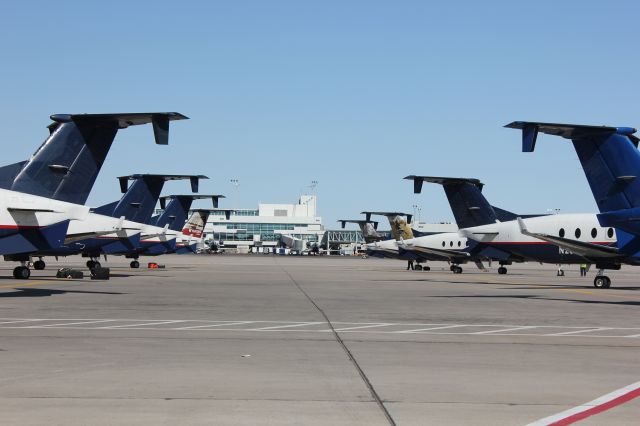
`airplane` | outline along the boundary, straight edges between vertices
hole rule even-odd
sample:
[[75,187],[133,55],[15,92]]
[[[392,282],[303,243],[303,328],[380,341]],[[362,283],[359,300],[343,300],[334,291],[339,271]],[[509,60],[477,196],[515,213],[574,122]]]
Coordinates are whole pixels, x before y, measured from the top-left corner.
[[[455,273],[462,273],[462,268],[458,265],[471,261],[475,262],[479,269],[484,269],[483,261],[497,260],[501,266],[497,269],[499,274],[507,274],[506,266],[516,262],[523,262],[525,258],[504,251],[479,244],[462,236],[457,232],[415,238],[411,240],[405,240],[401,242],[400,249],[416,253],[426,260],[445,260],[451,263],[450,269]],[[424,176],[411,175],[403,178],[414,182],[414,193],[420,193],[424,182],[439,184],[443,187],[456,221],[457,226],[462,229],[494,223],[501,221],[517,219],[518,215],[491,205],[482,194],[483,184],[479,179]],[[531,215],[521,217],[533,217]]]
[[160,214],[151,218],[141,234],[140,243],[139,247],[132,249],[116,245],[109,245],[104,248],[105,253],[125,255],[126,258],[133,259],[129,265],[133,268],[139,268],[140,265],[138,260],[140,256],[155,256],[175,251],[177,242],[176,239],[181,233],[193,200],[200,199],[211,199],[216,209],[220,198],[226,198],[222,195],[172,195],[160,198],[160,206],[164,211]]
[[[124,244],[133,247],[137,246],[146,218],[150,218],[166,181],[181,180],[190,180],[193,192],[197,192],[199,179],[209,179],[202,175],[135,174],[118,178],[121,190],[124,194],[120,200],[92,209],[87,218],[81,221],[71,221],[64,244],[60,247],[42,252],[31,253],[31,257],[40,257],[33,264],[34,269],[39,270],[45,269],[45,262],[41,259],[45,256],[67,256],[77,254],[91,258],[87,262],[87,267],[91,269],[102,267],[98,259],[102,253],[101,248],[115,240],[119,240]],[[132,184],[128,186],[130,179]]]
[[[640,184],[636,179],[640,165],[640,154],[637,149],[640,139],[634,135],[636,129],[628,127],[595,126],[553,123],[515,121],[504,127],[522,130],[522,152],[534,152],[539,132],[571,139],[600,212],[597,216],[598,224],[606,229],[606,236],[615,242],[605,248],[582,244],[567,248],[577,254],[587,251],[597,252],[602,256],[610,255],[608,259],[596,262],[597,274],[593,281],[596,288],[609,288],[612,280],[603,273],[607,269],[618,270],[624,264],[638,265],[640,254],[640,227],[637,219],[640,206]],[[535,236],[545,241],[559,240],[555,233]],[[559,243],[565,243],[563,237]]]
[[353,223],[358,225],[362,233],[365,243],[371,243],[387,239],[385,235],[378,232],[377,229],[380,222],[368,220],[360,220],[356,219],[354,220],[338,220],[339,223],[341,223],[341,228],[345,229],[347,223]]
[[82,220],[88,218],[89,208],[84,205],[118,130],[134,125],[152,123],[157,144],[168,145],[169,121],[188,118],[178,113],[125,113],[121,114],[55,114],[50,117],[54,121],[49,127],[49,136],[29,160],[5,166],[0,168],[0,220],[4,226],[0,234],[0,253],[8,260],[20,261],[22,265],[15,268],[13,272],[14,277],[24,279],[31,275],[27,263],[30,259],[29,253],[59,247],[64,241],[71,220]]

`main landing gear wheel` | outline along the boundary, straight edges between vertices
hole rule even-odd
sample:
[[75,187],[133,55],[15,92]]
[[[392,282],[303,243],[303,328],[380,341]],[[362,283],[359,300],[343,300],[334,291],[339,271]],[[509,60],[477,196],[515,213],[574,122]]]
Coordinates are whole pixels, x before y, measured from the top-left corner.
[[425,266],[421,269],[424,271],[429,271],[431,270],[430,266]]
[[95,264],[95,261],[91,260],[89,260],[86,262],[86,266],[90,269],[93,269]]
[[421,265],[415,265],[415,270],[423,270],[423,266]]
[[611,285],[611,281],[609,277],[603,275],[601,276],[596,276],[594,280],[594,287],[599,288],[609,288]]
[[136,269],[134,268],[139,268],[140,264],[137,260],[135,260],[130,263],[130,267]]
[[38,260],[33,263],[34,270],[44,270],[46,265],[44,261],[42,260]]
[[463,270],[462,267],[454,265],[453,267],[452,265],[452,272],[455,274],[461,274]]
[[15,268],[14,267],[13,274],[14,278],[19,279],[29,279],[30,275],[30,271],[28,267],[24,266],[19,266]]
[[507,268],[502,266],[498,268],[498,274],[502,275],[507,274]]

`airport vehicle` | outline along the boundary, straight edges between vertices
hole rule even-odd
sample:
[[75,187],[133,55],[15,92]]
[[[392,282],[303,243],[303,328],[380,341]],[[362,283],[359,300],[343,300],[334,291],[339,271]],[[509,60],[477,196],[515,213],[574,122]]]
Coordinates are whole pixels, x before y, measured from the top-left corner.
[[[27,278],[31,275],[27,263],[30,259],[30,253],[59,247],[64,241],[71,220],[82,220],[87,218],[88,208],[83,206],[94,183],[118,130],[134,125],[152,123],[157,144],[168,144],[169,121],[188,118],[178,113],[125,113],[121,114],[57,114],[50,116],[54,123],[49,126],[50,135],[29,160],[13,164],[0,168],[0,187],[7,202],[7,212],[12,219],[6,218],[6,238],[0,238],[0,245],[6,242],[6,250],[0,251],[6,260],[22,262],[14,271],[14,278]],[[33,196],[48,198],[47,202]],[[68,210],[76,213],[64,215]]]
[[598,224],[606,229],[606,237],[614,241],[614,244],[577,244],[569,245],[562,235],[547,233],[532,233],[529,226],[525,224],[526,231],[545,241],[553,241],[576,254],[599,257],[595,264],[599,270],[594,280],[594,287],[609,287],[612,281],[603,273],[607,269],[618,270],[623,263],[635,265],[640,264],[640,227],[637,220],[640,206],[640,183],[637,178],[640,167],[640,154],[637,149],[640,139],[634,135],[637,129],[626,127],[594,126],[569,124],[516,121],[504,127],[522,130],[522,152],[533,152],[536,145],[538,134],[543,133],[563,137],[572,141],[600,212],[597,216]]

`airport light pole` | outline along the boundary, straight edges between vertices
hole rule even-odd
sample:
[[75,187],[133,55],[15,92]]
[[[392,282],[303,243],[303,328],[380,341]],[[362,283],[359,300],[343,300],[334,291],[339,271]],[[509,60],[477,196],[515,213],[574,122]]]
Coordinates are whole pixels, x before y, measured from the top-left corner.
[[236,178],[233,178],[229,180],[231,184],[234,185],[234,209],[235,209],[239,208],[238,203],[239,182],[240,181]]

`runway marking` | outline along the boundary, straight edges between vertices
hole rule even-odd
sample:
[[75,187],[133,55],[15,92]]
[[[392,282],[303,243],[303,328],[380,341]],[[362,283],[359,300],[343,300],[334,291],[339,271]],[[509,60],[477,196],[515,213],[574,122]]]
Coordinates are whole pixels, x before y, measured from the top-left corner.
[[[0,318],[0,329],[34,329],[105,330],[128,330],[213,332],[218,331],[245,332],[264,332],[281,333],[285,332],[312,333],[328,333],[326,327],[319,326],[324,322],[310,321],[242,320],[203,320],[197,319],[171,320],[87,318],[54,318],[50,319],[40,318]],[[637,340],[640,336],[640,327],[612,327],[549,325],[481,324],[407,323],[382,323],[333,321],[338,333],[358,333],[400,335],[459,335],[482,336],[518,336],[560,338],[632,338]],[[115,323],[106,325],[103,323]]]
[[323,324],[323,322],[309,322],[305,323],[286,325],[282,325],[266,327],[256,328],[250,330],[252,331],[259,331],[272,330],[288,328],[300,327],[304,326],[311,325]]
[[159,325],[173,323],[186,322],[189,320],[172,320],[168,321],[157,321],[139,324],[138,323],[112,326],[102,327],[97,327],[100,329],[115,329],[133,327],[141,327],[151,325]]
[[32,328],[36,327],[40,328],[49,327],[60,327],[72,325],[88,324],[92,323],[96,323],[113,322],[117,320],[107,319],[105,320],[95,320],[85,321],[71,322],[52,324],[47,324],[40,326],[33,326],[23,327],[26,328]]
[[566,426],[603,412],[630,401],[640,396],[640,382],[637,382],[619,389],[577,407],[572,408],[559,413],[528,424],[527,426],[545,426],[549,425],[558,426]]
[[[342,328],[335,328],[333,331],[337,332],[342,331],[357,330],[361,329],[379,327],[389,326],[395,324],[387,323],[375,323],[377,324],[373,324],[358,326]],[[332,330],[321,330],[324,331],[332,331]],[[334,322],[334,324],[339,324],[335,322]]]
[[454,328],[459,327],[465,327],[465,325],[449,325],[445,326],[427,328],[423,328],[410,330],[396,331],[396,333],[416,333],[426,331],[437,330]]
[[[43,280],[31,280],[27,282],[23,282],[22,280],[16,280],[14,284],[8,285],[4,285],[0,286],[0,289],[5,288],[9,288],[13,289],[22,287],[33,286],[43,284],[61,283],[59,282],[61,281]],[[68,281],[63,281],[64,283],[68,283]]]
[[483,331],[472,333],[470,334],[481,335],[492,334],[505,332],[521,330],[528,329],[539,328],[536,326],[521,326],[517,327],[513,327],[504,329],[494,330]]
[[175,330],[187,330],[205,328],[209,328],[225,326],[229,326],[245,324],[253,323],[256,321],[228,321],[218,324],[210,324],[194,326],[175,328],[172,329]]

